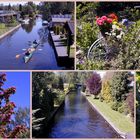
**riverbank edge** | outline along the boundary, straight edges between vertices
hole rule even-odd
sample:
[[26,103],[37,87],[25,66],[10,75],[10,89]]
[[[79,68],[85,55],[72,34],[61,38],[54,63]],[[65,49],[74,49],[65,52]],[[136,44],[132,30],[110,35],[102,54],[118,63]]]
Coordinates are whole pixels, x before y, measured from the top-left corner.
[[8,35],[12,33],[16,30],[21,27],[21,24],[20,24],[16,26],[2,35],[0,36],[0,40],[7,36]]
[[84,92],[81,92],[83,96],[85,96],[86,99],[93,109],[94,109],[105,119],[108,123],[120,136],[125,139],[126,137],[127,139],[127,134],[124,132],[120,131],[120,130],[117,126],[113,125],[115,124],[113,123],[100,111],[97,106],[92,103],[86,96]]
[[[49,124],[58,111],[62,106],[62,104],[63,106],[65,102],[65,98],[64,99],[60,104],[59,107],[54,110],[49,119],[47,123]],[[70,90],[66,92],[68,93],[65,94],[65,97],[66,97],[70,92],[74,90]]]

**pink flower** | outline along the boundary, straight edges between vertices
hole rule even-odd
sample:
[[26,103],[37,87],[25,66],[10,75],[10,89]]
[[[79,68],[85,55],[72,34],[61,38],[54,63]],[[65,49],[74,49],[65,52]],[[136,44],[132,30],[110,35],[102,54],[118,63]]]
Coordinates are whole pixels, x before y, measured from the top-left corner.
[[106,22],[107,18],[106,16],[102,16],[101,18],[104,22],[105,20]]
[[99,25],[103,25],[104,23],[104,21],[100,18],[99,17],[96,21],[97,24]]
[[106,20],[108,23],[112,23],[114,21],[110,18],[106,18],[108,19]]

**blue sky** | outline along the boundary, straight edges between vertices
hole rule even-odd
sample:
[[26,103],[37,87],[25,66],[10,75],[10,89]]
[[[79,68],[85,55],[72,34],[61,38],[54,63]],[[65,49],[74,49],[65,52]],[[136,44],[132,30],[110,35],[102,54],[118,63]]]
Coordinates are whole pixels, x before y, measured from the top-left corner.
[[6,72],[7,81],[5,83],[3,87],[4,89],[7,88],[11,87],[12,86],[16,87],[16,89],[17,89],[15,94],[10,97],[11,100],[9,100],[15,103],[17,107],[30,107],[30,73],[28,72]]

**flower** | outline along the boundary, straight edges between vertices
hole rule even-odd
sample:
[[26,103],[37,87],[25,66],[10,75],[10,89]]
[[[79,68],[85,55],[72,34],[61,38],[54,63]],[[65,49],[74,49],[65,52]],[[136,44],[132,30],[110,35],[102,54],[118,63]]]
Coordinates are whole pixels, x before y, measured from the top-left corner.
[[112,19],[114,21],[118,21],[118,18],[116,14],[114,13],[112,13],[107,16]]
[[100,18],[99,17],[96,21],[97,24],[99,25],[103,25],[104,23],[104,21]]
[[0,80],[5,81],[6,81],[6,74],[4,73],[2,74],[0,74]]
[[110,18],[106,18],[108,19],[106,20],[108,23],[112,23],[114,21]]
[[101,19],[101,20],[106,21],[107,19],[107,17],[106,16],[102,16]]
[[0,87],[2,87],[4,83],[1,81],[0,82]]

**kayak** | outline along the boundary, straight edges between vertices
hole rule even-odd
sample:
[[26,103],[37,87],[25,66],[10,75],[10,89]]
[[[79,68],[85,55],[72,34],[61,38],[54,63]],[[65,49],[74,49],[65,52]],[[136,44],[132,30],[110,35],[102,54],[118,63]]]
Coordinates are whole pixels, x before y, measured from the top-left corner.
[[31,59],[33,54],[40,43],[38,42],[37,44],[33,44],[29,47],[32,49],[31,53],[27,56],[26,54],[24,57],[24,62],[26,63]]

